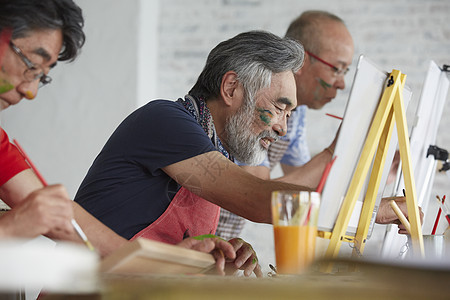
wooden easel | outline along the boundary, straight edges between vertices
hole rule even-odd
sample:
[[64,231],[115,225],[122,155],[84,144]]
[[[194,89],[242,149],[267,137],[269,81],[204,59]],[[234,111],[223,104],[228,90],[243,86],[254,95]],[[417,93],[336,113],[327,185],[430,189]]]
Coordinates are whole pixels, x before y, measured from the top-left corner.
[[[408,216],[411,227],[411,236],[413,243],[413,249],[415,253],[419,253],[423,256],[424,250],[421,226],[410,154],[409,138],[402,93],[406,78],[406,75],[394,69],[390,75],[370,128],[360,157],[334,227],[332,232],[319,232],[319,237],[329,238],[330,242],[325,255],[328,260],[337,257],[342,241],[353,242],[354,246],[353,255],[362,254],[366,243],[369,227],[374,207],[392,132],[396,121],[401,163],[405,185],[405,190]],[[355,237],[345,235],[352,213],[377,149],[376,154],[364,203],[362,209]],[[332,264],[322,265],[321,271],[331,272]]]

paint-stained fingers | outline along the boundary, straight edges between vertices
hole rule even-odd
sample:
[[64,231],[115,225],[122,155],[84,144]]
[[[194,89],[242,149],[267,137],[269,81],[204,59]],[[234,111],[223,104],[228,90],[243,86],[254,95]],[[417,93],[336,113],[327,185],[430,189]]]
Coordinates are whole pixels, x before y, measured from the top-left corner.
[[237,252],[237,256],[235,262],[236,267],[240,268],[240,269],[244,268],[242,266],[246,264],[250,259],[251,261],[253,257],[256,257],[256,254],[250,244],[246,243],[242,245],[242,246]]
[[256,277],[262,277],[263,275],[262,270],[261,272],[261,267],[256,256],[253,256],[245,262],[240,268],[240,269],[244,271],[244,274],[246,277],[251,276],[252,273],[255,273]]
[[237,257],[232,263],[236,269],[244,270],[244,276],[250,276],[253,271],[257,277],[261,277],[262,275],[261,267],[258,263],[258,259],[256,253],[250,244],[239,238],[236,238],[229,241],[233,246],[235,248]]

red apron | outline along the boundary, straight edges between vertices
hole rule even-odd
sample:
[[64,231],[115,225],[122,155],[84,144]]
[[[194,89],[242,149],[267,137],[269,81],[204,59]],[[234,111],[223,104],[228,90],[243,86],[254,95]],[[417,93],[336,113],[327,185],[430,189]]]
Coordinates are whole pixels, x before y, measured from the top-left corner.
[[164,213],[158,219],[131,238],[133,240],[139,237],[155,240],[171,244],[176,244],[182,241],[186,237],[207,234],[214,234],[216,230],[219,218],[220,210],[219,206],[207,201],[186,189],[181,187]]

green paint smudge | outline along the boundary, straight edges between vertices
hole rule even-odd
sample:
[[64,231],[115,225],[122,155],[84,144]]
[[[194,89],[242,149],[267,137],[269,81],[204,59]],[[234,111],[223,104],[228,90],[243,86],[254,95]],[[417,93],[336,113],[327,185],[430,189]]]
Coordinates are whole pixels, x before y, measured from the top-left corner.
[[[0,94],[7,92],[13,89],[14,89],[14,85],[12,85],[7,79],[6,80],[7,76],[6,72],[3,66],[1,66],[0,74],[0,89]],[[1,75],[1,74],[5,74],[3,75]]]
[[332,87],[332,85],[324,81],[323,79],[319,78],[318,79],[318,80],[320,84],[325,90]]
[[4,79],[0,79],[0,94],[5,93],[13,89],[14,89],[14,85],[13,85],[6,80]]
[[258,259],[257,261],[257,258],[253,258],[252,263],[253,264],[257,263]]
[[260,108],[257,108],[257,110],[260,114],[259,116],[262,121],[268,126],[270,125],[271,121],[271,120],[273,116],[272,112],[268,110]]
[[314,100],[317,101],[321,99],[322,92],[321,91],[320,87],[317,86],[315,89],[314,94]]
[[203,240],[207,238],[215,238],[225,241],[225,240],[215,235],[211,234],[203,234],[205,235],[201,235],[192,237],[194,239],[202,241]]

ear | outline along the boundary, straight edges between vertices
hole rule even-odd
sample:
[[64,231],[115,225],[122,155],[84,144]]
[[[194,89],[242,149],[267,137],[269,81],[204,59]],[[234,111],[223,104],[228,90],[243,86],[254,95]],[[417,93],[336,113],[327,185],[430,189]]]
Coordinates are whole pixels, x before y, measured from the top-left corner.
[[222,78],[221,86],[220,89],[220,93],[223,100],[226,105],[230,106],[233,104],[233,100],[236,98],[237,90],[239,86],[239,82],[237,78],[237,74],[233,71],[227,71]]
[[304,61],[303,65],[296,73],[295,71],[295,75],[300,75],[305,72],[307,72],[304,70],[308,69],[311,64],[310,56],[305,52]]

